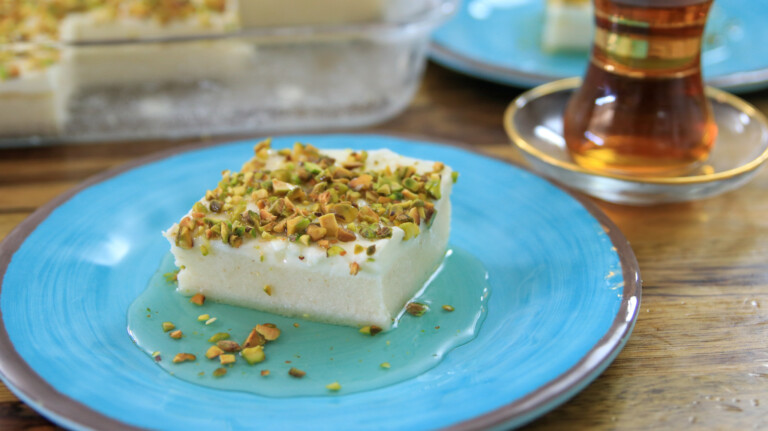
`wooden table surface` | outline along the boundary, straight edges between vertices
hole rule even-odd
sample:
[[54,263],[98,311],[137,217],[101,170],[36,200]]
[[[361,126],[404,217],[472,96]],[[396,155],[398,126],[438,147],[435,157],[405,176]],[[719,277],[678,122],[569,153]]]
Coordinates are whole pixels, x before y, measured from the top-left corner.
[[[632,338],[613,364],[597,380],[569,402],[525,427],[532,430],[589,429],[768,429],[768,198],[768,170],[764,170],[743,188],[721,196],[697,202],[638,208],[596,202],[626,235],[637,255],[644,283],[641,310]],[[421,90],[404,114],[369,131],[403,133],[464,143],[483,153],[519,162],[521,158],[509,144],[500,122],[504,109],[519,90],[474,80],[430,64]],[[192,141],[119,143],[0,150],[0,238],[5,236],[35,209],[90,176],[147,154]],[[0,383],[0,430],[56,428],[21,402]],[[768,90],[744,96],[764,113],[768,113]]]

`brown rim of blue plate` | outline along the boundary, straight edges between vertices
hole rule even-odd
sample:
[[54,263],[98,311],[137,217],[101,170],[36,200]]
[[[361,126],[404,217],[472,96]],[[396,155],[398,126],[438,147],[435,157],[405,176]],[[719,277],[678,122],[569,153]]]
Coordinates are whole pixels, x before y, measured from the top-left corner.
[[[570,191],[554,181],[547,180],[576,199],[603,227],[617,251],[622,268],[624,284],[621,304],[610,329],[573,367],[529,394],[511,403],[468,420],[450,426],[444,429],[453,431],[476,430],[502,426],[509,423],[521,425],[558,406],[566,401],[585,385],[598,376],[606,362],[613,359],[624,345],[632,330],[640,306],[641,282],[637,260],[627,240],[612,221],[583,194]],[[77,426],[90,429],[133,430],[142,429],[106,416],[75,400],[57,391],[34,371],[16,351],[5,328],[2,313],[0,308],[0,372],[9,388],[33,408],[53,421],[66,426]],[[82,190],[140,166],[167,158],[174,155],[227,143],[223,142],[205,142],[170,149],[146,156],[93,176],[39,208],[12,230],[0,245],[0,284],[4,278],[12,257],[28,236],[50,213]],[[385,134],[390,136],[427,143],[447,145],[499,160],[524,170],[531,171],[507,160],[477,152],[471,145],[452,142],[436,142],[424,137],[404,134]],[[372,133],[357,133],[361,135],[376,135]]]

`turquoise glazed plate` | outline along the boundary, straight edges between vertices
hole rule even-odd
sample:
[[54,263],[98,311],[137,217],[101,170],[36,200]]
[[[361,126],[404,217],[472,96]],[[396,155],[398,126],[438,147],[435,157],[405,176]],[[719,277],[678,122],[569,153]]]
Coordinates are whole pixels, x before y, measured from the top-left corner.
[[[468,75],[504,84],[528,88],[557,79],[583,75],[588,61],[588,53],[550,54],[541,49],[541,33],[543,28],[545,0],[465,0],[453,18],[436,31],[432,40],[431,57],[440,64]],[[768,17],[768,2],[744,0],[716,0],[709,15],[704,42],[702,58],[703,73],[707,84],[734,92],[754,91],[768,86],[768,26],[764,25]]]
[[[454,147],[379,135],[280,136],[272,142],[277,149],[301,140],[323,148],[377,149],[385,147],[408,156],[442,161],[462,173],[451,197],[453,207],[451,245],[487,270],[489,293],[485,321],[476,334],[419,375],[374,390],[305,396],[277,397],[205,387],[170,375],[134,344],[126,329],[129,306],[145,289],[168,252],[168,243],[160,234],[220,179],[221,169],[237,169],[252,155],[253,141],[189,148],[155,155],[94,178],[43,207],[18,226],[0,246],[0,376],[13,393],[53,421],[74,429],[157,429],[200,430],[249,428],[334,430],[387,429],[474,429],[519,426],[560,405],[586,386],[608,366],[627,341],[637,316],[641,291],[636,259],[618,229],[593,205],[520,168]],[[454,289],[462,289],[459,276]],[[460,273],[465,268],[445,268]]]

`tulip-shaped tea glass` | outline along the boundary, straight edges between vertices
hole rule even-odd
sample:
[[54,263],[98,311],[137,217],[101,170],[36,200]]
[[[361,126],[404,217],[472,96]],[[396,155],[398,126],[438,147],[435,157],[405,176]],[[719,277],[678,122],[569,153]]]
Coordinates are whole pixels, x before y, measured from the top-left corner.
[[596,28],[590,62],[582,85],[569,101],[564,116],[564,137],[574,162],[589,170],[615,174],[645,176],[672,176],[684,174],[700,165],[711,152],[717,133],[711,107],[705,95],[700,64],[702,34],[712,0],[594,0]]

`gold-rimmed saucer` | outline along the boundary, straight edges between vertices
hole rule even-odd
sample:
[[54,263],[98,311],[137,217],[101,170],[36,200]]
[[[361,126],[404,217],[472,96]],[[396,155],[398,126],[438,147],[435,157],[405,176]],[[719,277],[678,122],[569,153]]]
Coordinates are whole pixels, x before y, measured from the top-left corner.
[[665,177],[636,177],[590,171],[576,164],[571,158],[562,135],[562,115],[570,96],[581,83],[580,78],[570,78],[542,85],[519,95],[507,108],[504,118],[504,126],[510,138],[534,170],[547,177],[590,195],[610,202],[635,205],[649,205],[658,203],[687,201],[710,197],[736,188],[748,182],[768,158],[768,119],[747,102],[729,93],[710,87],[705,90],[711,103],[718,128],[718,136],[713,150],[705,164],[693,171],[681,176]]

